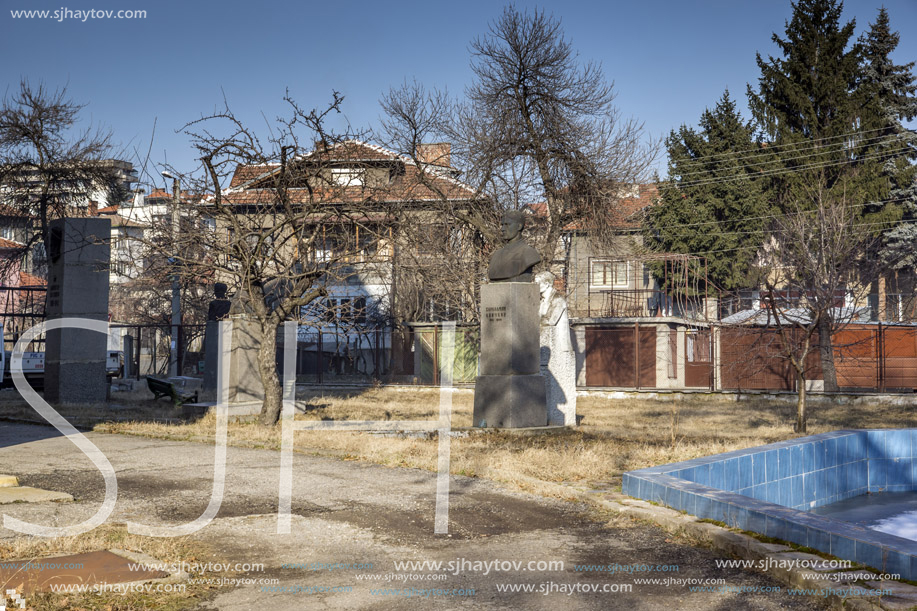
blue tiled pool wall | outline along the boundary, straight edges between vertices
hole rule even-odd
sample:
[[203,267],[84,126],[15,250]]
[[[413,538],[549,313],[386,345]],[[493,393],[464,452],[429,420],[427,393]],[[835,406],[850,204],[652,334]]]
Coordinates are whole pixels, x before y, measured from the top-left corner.
[[732,526],[803,545],[917,580],[917,543],[830,518],[803,512],[811,508],[867,493],[917,490],[917,429],[840,431],[625,473],[623,479],[623,491],[627,494],[699,516],[724,522]]
[[[631,494],[627,487],[628,476],[640,478],[644,474],[664,475],[800,510],[805,510],[867,493],[911,491],[917,489],[917,461],[913,460],[917,451],[917,430],[888,430],[840,431],[631,472],[625,475],[625,493]],[[662,493],[651,486],[643,490],[632,489],[654,496],[650,500],[663,503]]]

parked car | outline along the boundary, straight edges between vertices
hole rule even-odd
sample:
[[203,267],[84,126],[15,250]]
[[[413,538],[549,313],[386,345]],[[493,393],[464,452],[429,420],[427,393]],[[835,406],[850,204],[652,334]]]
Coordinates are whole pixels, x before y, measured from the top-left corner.
[[[23,352],[22,361],[23,374],[33,387],[41,387],[43,383],[45,366],[45,352]],[[106,375],[110,381],[113,377],[121,377],[123,370],[123,352],[118,350],[108,350],[106,356]],[[0,387],[12,387],[13,383],[10,369],[11,351],[2,350],[2,367],[3,375]],[[3,332],[0,328],[0,346],[3,341]]]

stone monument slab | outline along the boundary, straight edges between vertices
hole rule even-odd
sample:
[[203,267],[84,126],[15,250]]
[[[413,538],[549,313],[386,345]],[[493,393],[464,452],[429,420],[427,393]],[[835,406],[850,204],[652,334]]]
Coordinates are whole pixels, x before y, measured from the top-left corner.
[[258,322],[241,317],[232,319],[233,324],[230,359],[231,358],[228,402],[237,403],[253,401],[263,401],[265,396],[257,360],[260,343],[260,326]]
[[546,378],[548,421],[549,425],[576,426],[576,359],[569,322],[567,302],[554,288],[554,275],[546,270],[536,275],[536,281],[540,289],[541,297],[540,315],[541,319],[541,373]]
[[547,422],[546,386],[544,377],[539,373],[540,361],[540,288],[532,282],[532,271],[541,259],[539,253],[521,240],[526,218],[522,211],[510,211],[504,214],[500,231],[506,243],[492,254],[488,271],[489,284],[481,285],[481,337],[480,368],[475,387],[473,418],[473,426],[514,428],[546,426]]
[[[50,238],[48,246],[48,288],[47,319],[51,320],[66,317],[74,317],[106,321],[108,316],[111,221],[106,218],[65,218],[51,221],[49,226]],[[46,338],[46,357],[44,387],[45,398],[52,402],[83,403],[105,402],[108,392],[106,375],[107,337],[95,331],[66,328],[48,331]]]
[[204,402],[215,402],[217,389],[217,373],[219,354],[217,339],[219,334],[219,321],[213,320],[208,320],[205,327],[204,346],[204,358],[205,364],[203,374],[202,390],[199,395],[199,401]]
[[217,375],[219,359],[218,339],[219,335],[219,321],[228,319],[231,308],[231,301],[226,298],[228,288],[225,283],[217,282],[214,286],[214,299],[209,303],[204,340],[204,367],[202,388],[199,394],[199,402],[216,402],[217,392]]
[[529,375],[539,373],[539,311],[540,296],[538,287],[535,283],[515,282],[506,282],[481,285],[481,326],[482,348],[480,360],[480,375]]

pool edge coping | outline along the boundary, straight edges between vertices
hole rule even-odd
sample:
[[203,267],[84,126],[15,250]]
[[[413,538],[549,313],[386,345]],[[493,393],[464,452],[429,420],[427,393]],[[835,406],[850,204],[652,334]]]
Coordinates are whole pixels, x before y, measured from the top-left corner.
[[[766,537],[787,541],[888,573],[895,573],[908,580],[917,580],[917,542],[839,520],[710,486],[672,475],[677,472],[706,464],[721,463],[729,460],[855,434],[886,433],[893,431],[917,431],[917,429],[841,429],[836,431],[806,436],[738,450],[626,472],[622,474],[623,494],[701,519],[714,520],[730,527],[757,533]],[[867,446],[865,459],[887,459],[887,455],[871,457]],[[649,484],[649,491],[640,490],[643,483]],[[704,507],[699,509],[699,499],[704,499]]]

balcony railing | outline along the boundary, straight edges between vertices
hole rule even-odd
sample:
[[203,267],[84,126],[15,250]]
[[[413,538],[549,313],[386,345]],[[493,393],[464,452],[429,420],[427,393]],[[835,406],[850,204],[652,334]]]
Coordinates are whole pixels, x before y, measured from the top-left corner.
[[[707,300],[703,297],[674,298],[659,290],[647,289],[604,289],[590,291],[585,308],[574,309],[571,314],[576,317],[605,318],[626,318],[671,316],[699,320],[708,320],[708,311],[711,317],[715,317],[715,300]],[[704,306],[709,303],[709,308]]]

